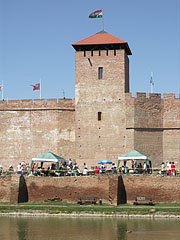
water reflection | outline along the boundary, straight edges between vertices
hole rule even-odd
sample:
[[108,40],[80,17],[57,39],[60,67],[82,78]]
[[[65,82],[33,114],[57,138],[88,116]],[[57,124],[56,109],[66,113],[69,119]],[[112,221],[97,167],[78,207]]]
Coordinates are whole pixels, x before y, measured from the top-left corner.
[[28,239],[26,238],[27,234],[28,224],[28,220],[23,218],[17,218],[17,226],[18,240],[24,240]]
[[[120,240],[127,240],[127,224],[127,220],[125,221],[117,221],[117,238],[115,239]],[[131,231],[129,230],[128,230],[129,233]]]
[[180,239],[180,220],[156,219],[133,219],[111,218],[91,218],[83,217],[79,218],[59,217],[0,217],[0,239],[7,240],[62,240],[66,239],[75,240],[75,239],[82,240],[128,240],[150,240],[154,239],[163,240],[170,240],[168,239],[176,240]]

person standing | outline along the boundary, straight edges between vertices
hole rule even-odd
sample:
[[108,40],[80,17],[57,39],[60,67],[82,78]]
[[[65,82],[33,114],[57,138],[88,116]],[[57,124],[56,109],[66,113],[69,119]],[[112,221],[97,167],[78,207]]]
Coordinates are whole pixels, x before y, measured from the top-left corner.
[[173,163],[169,162],[169,174],[167,175],[171,176],[172,172],[171,165]]
[[175,166],[174,162],[172,162],[171,167],[171,172],[174,177],[176,175]]
[[88,168],[86,163],[84,163],[84,166],[83,175],[88,175]]

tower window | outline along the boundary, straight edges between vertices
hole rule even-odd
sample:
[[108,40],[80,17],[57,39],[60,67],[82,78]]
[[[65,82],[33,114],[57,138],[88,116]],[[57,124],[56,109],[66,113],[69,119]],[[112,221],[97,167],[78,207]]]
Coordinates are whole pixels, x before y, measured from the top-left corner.
[[101,121],[102,119],[102,112],[98,112],[98,121]]
[[98,79],[103,79],[103,67],[99,67],[98,70]]

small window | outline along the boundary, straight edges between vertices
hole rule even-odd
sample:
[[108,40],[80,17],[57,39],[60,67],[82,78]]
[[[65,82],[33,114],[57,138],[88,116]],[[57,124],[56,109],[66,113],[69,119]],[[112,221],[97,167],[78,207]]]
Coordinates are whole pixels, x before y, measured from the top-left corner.
[[99,67],[98,70],[98,79],[103,79],[103,67]]
[[102,112],[98,112],[98,121],[101,121],[102,119]]

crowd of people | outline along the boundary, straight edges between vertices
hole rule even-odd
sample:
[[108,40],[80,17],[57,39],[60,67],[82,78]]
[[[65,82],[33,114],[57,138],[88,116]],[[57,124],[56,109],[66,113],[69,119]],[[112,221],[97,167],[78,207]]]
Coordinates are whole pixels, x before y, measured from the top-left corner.
[[162,162],[161,167],[161,169],[159,173],[165,175],[172,176],[170,175],[175,176],[176,174],[176,167],[174,162],[167,162],[166,166],[164,162]]
[[131,173],[140,174],[144,173],[147,174],[152,173],[152,170],[151,165],[150,165],[146,162],[145,161],[142,165],[142,163],[135,160],[132,160],[128,162],[128,166],[127,163],[127,161],[121,161],[125,164],[119,167],[119,172],[124,174]]
[[[107,165],[103,163],[101,165],[89,168],[88,170],[88,167],[86,163],[84,163],[82,168],[80,169],[76,161],[69,159],[70,160],[60,163],[58,170],[55,163],[53,163],[49,164],[46,169],[42,163],[34,162],[32,168],[31,168],[29,163],[21,162],[18,164],[16,169],[14,169],[13,165],[10,165],[7,172],[10,173],[25,174],[33,176],[67,176],[75,176],[97,174],[103,174],[108,173],[117,174],[137,173],[135,174],[148,173],[152,173],[152,168],[149,167],[145,161],[142,165],[140,161],[140,163],[136,164],[136,162],[132,162],[132,168],[128,168],[125,164],[117,168],[117,164],[113,163],[107,169]],[[167,165],[163,162],[162,162],[160,170],[157,169],[160,175],[176,176],[176,167],[174,163],[175,162],[167,162]],[[3,169],[2,165],[0,165],[0,174],[2,173]]]

